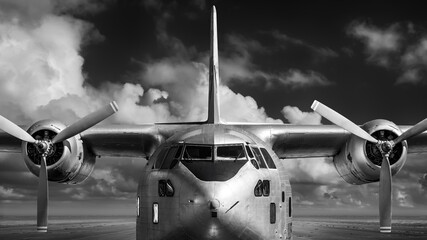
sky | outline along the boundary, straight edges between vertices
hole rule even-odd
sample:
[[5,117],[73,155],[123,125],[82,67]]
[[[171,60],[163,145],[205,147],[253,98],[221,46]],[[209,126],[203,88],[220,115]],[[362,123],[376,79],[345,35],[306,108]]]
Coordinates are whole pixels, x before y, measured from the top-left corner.
[[[18,124],[28,126],[41,119],[57,119],[68,125],[112,100],[117,101],[121,111],[105,121],[109,123],[135,124],[174,121],[197,121],[207,119],[207,78],[209,50],[210,7],[215,3],[218,14],[221,116],[227,121],[240,122],[281,122],[295,124],[331,124],[309,109],[316,98],[358,124],[381,118],[390,120],[398,124],[415,124],[427,116],[425,109],[427,82],[427,19],[419,2],[395,1],[270,1],[210,1],[200,0],[178,1],[135,0],[131,1],[54,0],[0,0],[0,114]],[[50,184],[50,213],[55,214],[134,214],[138,172],[146,164],[144,159],[123,159],[101,158],[87,181],[79,185]],[[295,214],[377,214],[378,183],[357,186],[349,185],[339,177],[330,159],[286,160],[293,188]],[[0,154],[0,215],[35,215],[37,178],[28,171],[20,154]],[[427,211],[427,170],[423,155],[409,159],[403,169],[394,177],[393,206],[396,215],[424,215]]]

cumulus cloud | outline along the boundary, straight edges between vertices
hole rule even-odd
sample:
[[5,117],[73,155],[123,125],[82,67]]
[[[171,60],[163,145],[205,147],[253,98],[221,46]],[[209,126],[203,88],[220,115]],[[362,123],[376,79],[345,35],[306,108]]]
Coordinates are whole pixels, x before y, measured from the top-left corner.
[[231,35],[227,35],[227,55],[221,58],[221,69],[220,74],[224,82],[234,81],[247,83],[258,86],[261,86],[268,90],[277,87],[282,87],[294,89],[307,87],[320,86],[327,86],[333,84],[327,78],[320,73],[309,70],[304,71],[297,69],[292,69],[282,72],[274,73],[261,70],[253,61],[253,54],[262,54],[266,55],[270,53],[270,50],[266,48],[259,42],[255,40],[247,39],[243,36]]
[[[0,81],[2,85],[0,92],[0,105],[3,115],[19,123],[26,123],[44,118],[54,118],[69,123],[98,108],[108,97],[101,98],[96,97],[102,94],[85,84],[85,75],[82,69],[84,60],[81,54],[81,48],[84,43],[84,39],[89,40],[86,36],[95,31],[93,25],[87,22],[63,15],[55,15],[53,3],[49,1],[41,1],[42,4],[34,9],[38,14],[28,14],[27,6],[20,1],[10,3],[6,1],[0,3],[4,8],[0,10],[4,19],[0,24],[0,49],[2,53],[0,57]],[[15,10],[6,11],[11,8]]]
[[8,104],[12,102],[18,103],[23,110],[27,112],[31,112],[37,109],[37,107],[45,105],[52,99],[57,99],[67,94],[74,94],[79,96],[84,95],[82,85],[83,81],[83,77],[81,69],[83,62],[83,58],[78,54],[83,25],[79,22],[66,18],[51,16],[47,16],[41,20],[40,25],[30,29],[24,27],[15,23],[4,23],[0,24],[0,34],[1,38],[0,49],[3,53],[0,58],[0,80],[2,84],[1,92],[2,104]]
[[291,182],[301,183],[303,182],[307,183],[324,184],[336,184],[341,181],[341,179],[334,167],[331,159],[319,158],[315,158],[311,159],[305,159],[289,160],[287,163],[287,168],[289,168],[289,171]]
[[[275,119],[268,117],[263,107],[259,107],[256,102],[252,97],[248,96],[244,96],[240,94],[234,92],[227,87],[222,86],[220,95],[221,101],[220,108],[222,113],[226,113],[220,116],[226,121],[233,122],[260,122],[277,123],[281,123],[281,120]],[[235,110],[238,109],[238,111]]]
[[[37,16],[37,21],[31,26],[24,26],[18,21],[7,21],[0,24],[0,49],[3,53],[0,57],[0,80],[2,84],[0,102],[2,113],[14,121],[33,121],[43,118],[56,118],[68,124],[96,109],[114,98],[118,103],[122,110],[112,118],[115,122],[136,123],[178,121],[196,121],[206,119],[207,87],[207,67],[202,56],[197,62],[188,62],[185,56],[194,55],[192,51],[187,49],[180,40],[166,35],[162,40],[180,49],[174,56],[142,64],[143,68],[140,75],[141,84],[127,83],[123,85],[107,83],[100,89],[96,89],[85,83],[85,75],[82,69],[84,59],[81,55],[81,47],[88,32],[94,31],[94,27],[90,24],[81,20],[61,15],[54,15],[53,9],[57,6],[44,7],[45,11]],[[262,108],[258,108],[251,97],[242,97],[226,87],[221,90],[227,102],[240,103],[242,106],[233,105],[238,108],[246,109],[246,113],[238,116],[234,112],[223,112],[224,119],[239,121],[243,119],[258,121],[270,121]],[[157,93],[162,93],[164,102],[153,96]],[[76,6],[80,6],[82,2],[75,2]]]
[[[298,197],[293,199],[296,204],[302,206],[310,206],[313,201],[319,206],[326,206],[330,207],[343,206],[347,206],[366,207],[372,205],[369,203],[373,200],[369,196],[370,189],[366,186],[349,186],[338,174],[333,163],[332,158],[312,158],[308,159],[299,159],[285,160],[287,168],[289,173],[290,181],[293,186],[293,194]],[[321,116],[314,112],[303,112],[298,107],[290,106],[285,106],[282,111],[285,118],[292,124],[300,124],[317,125],[321,124]]]
[[397,51],[399,47],[399,40],[401,39],[400,34],[397,33],[396,29],[397,25],[392,25],[387,28],[383,30],[369,24],[365,23],[358,23],[351,26],[350,33],[357,37],[361,38],[366,44],[368,48],[376,52],[379,51]]
[[[289,174],[291,183],[298,185],[298,190],[294,190],[300,193],[300,199],[299,203],[304,205],[303,201],[309,201],[306,199],[317,199],[319,202],[325,199],[339,199],[330,191],[326,191],[325,188],[328,185],[335,186],[342,183],[343,181],[337,172],[333,164],[332,159],[328,158],[312,158],[310,159],[301,159],[287,160],[286,164]],[[321,124],[321,116],[314,112],[303,112],[298,107],[290,106],[285,106],[282,111],[285,118],[292,124],[300,124],[317,125]],[[301,184],[306,185],[301,188]]]
[[[141,69],[136,75],[136,82],[120,84],[107,82],[96,88],[89,85],[86,81],[87,76],[82,68],[84,62],[82,51],[91,32],[97,32],[94,26],[87,22],[63,14],[68,8],[79,9],[83,1],[76,1],[60,8],[51,1],[42,1],[43,4],[32,10],[26,7],[24,3],[19,1],[1,1],[0,46],[1,53],[0,60],[0,104],[1,114],[20,124],[29,124],[37,120],[48,118],[57,119],[69,124],[95,110],[109,101],[115,99],[121,110],[107,121],[136,124],[146,122],[191,121],[205,120],[207,107],[208,68],[206,63],[207,53],[194,53],[194,48],[186,47],[180,40],[168,35],[162,35],[162,43],[179,51],[170,56],[141,63]],[[104,166],[106,160],[103,159],[84,186],[51,186],[54,192],[57,188],[66,196],[79,200],[89,199],[108,195],[118,198],[133,196],[139,174],[131,171],[128,163],[116,166],[114,162]],[[235,93],[225,86],[220,86],[222,118],[229,121],[271,122],[280,121],[269,118],[262,107],[259,107],[253,98]],[[1,178],[3,183],[20,185],[19,190],[6,186],[1,189],[3,195],[11,198],[23,195],[34,196],[36,189],[31,185],[36,177],[31,175],[20,160],[20,166],[15,169],[9,160],[21,157],[18,155],[2,155],[0,163],[3,164]],[[159,32],[166,29],[159,27]],[[29,10],[36,11],[30,15]],[[236,109],[242,110],[238,115]],[[11,176],[11,169],[15,171]],[[188,61],[190,57],[195,60]],[[112,164],[116,169],[110,168]]]
[[[208,54],[204,52],[197,52],[194,47],[185,45],[182,41],[168,34],[166,30],[167,24],[173,16],[170,10],[155,12],[161,21],[157,27],[159,43],[174,54],[161,58],[139,63],[141,67],[132,83],[106,83],[96,88],[86,83],[86,75],[82,69],[84,61],[82,54],[87,36],[96,31],[95,26],[70,16],[60,15],[57,11],[63,13],[69,9],[78,9],[83,2],[77,1],[61,8],[48,1],[41,1],[46,4],[32,10],[28,9],[22,4],[11,5],[13,10],[8,11],[1,7],[0,40],[0,85],[0,108],[3,114],[17,122],[27,124],[42,118],[56,118],[68,124],[94,110],[113,99],[120,105],[120,111],[110,121],[135,124],[148,122],[187,121],[205,120],[207,116],[207,62]],[[331,84],[324,76],[317,72],[294,69],[281,73],[268,73],[257,68],[252,58],[253,53],[269,53],[260,43],[236,36],[232,36],[228,39],[230,46],[236,46],[233,54],[221,57],[221,76],[226,82],[232,79],[249,79],[255,81],[261,79],[267,87],[282,86],[293,88],[316,86],[323,86]],[[84,185],[74,186],[52,185],[53,190],[59,191],[64,195],[55,197],[62,200],[71,199],[82,200],[110,196],[117,199],[134,197],[138,175],[137,169],[142,169],[140,158],[136,167],[128,162],[123,164],[103,159],[98,161],[95,171]],[[221,115],[224,120],[232,122],[281,122],[269,117],[253,98],[236,93],[226,86],[220,86]],[[330,160],[326,159],[293,160],[288,163],[292,182],[297,183],[339,184],[340,179]],[[19,181],[23,188],[19,190],[7,186],[0,188],[0,192],[9,199],[18,198],[22,195],[35,196],[35,188],[25,188],[25,184],[31,183],[35,178],[22,167],[14,177],[1,174],[0,178],[10,183]],[[314,113],[305,113],[295,107],[288,106],[283,109],[284,116],[290,123],[303,124],[320,124],[320,116]],[[320,199],[330,195],[334,199],[344,199],[336,190],[322,189],[314,193]],[[145,1],[151,7],[161,9],[163,4],[151,1]],[[301,197],[301,203],[309,205],[314,203],[309,199]],[[101,7],[86,6],[99,12]],[[301,190],[301,196],[308,196],[308,191]]]
[[372,25],[365,23],[353,23],[349,29],[349,34],[363,41],[366,47],[366,53],[369,55],[368,60],[376,63],[383,66],[390,66],[390,54],[399,51],[401,39],[402,38],[400,34],[397,30],[397,25],[393,25],[385,29],[380,29]]
[[411,23],[406,24],[400,23],[396,23],[384,28],[381,28],[374,25],[362,22],[354,22],[349,26],[348,33],[357,39],[361,40],[364,44],[368,62],[384,67],[392,71],[397,71],[399,75],[396,80],[396,84],[417,84],[422,83],[427,73],[427,39],[425,36],[425,32],[422,27],[416,26]]
[[292,124],[300,124],[317,125],[321,124],[321,117],[318,113],[314,112],[305,112],[301,111],[298,107],[292,106],[285,106],[281,111],[285,118],[286,119]]
[[415,43],[407,47],[401,58],[402,73],[400,77],[398,78],[397,83],[409,83],[416,84],[422,82],[425,77],[427,73],[427,38],[424,37],[420,39]]

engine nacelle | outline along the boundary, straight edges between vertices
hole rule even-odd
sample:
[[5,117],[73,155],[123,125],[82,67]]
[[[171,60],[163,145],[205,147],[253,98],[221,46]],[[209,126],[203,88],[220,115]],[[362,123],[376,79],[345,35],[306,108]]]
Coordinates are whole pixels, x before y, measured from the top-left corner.
[[[345,181],[352,184],[362,184],[379,181],[382,158],[381,153],[375,144],[362,139],[354,135],[352,135],[340,152],[333,160],[336,170]],[[380,119],[381,120],[374,120],[366,123],[361,127],[375,138],[381,140],[391,140],[402,134],[401,130],[393,123],[389,121]],[[395,175],[402,168],[406,161],[408,148],[406,140],[395,146],[389,157],[392,175]]]
[[[87,179],[93,170],[95,165],[95,155],[90,152],[85,146],[79,135],[77,135],[62,142],[54,144],[52,149],[46,158],[46,164],[49,181],[72,184],[80,183]],[[27,131],[31,135],[37,140],[48,139],[52,140],[57,134],[65,128],[65,125],[57,121],[51,120],[42,120],[32,125]],[[41,155],[37,152],[37,148],[33,143],[22,142],[22,151],[25,162],[28,168],[34,175],[38,176],[40,169]]]

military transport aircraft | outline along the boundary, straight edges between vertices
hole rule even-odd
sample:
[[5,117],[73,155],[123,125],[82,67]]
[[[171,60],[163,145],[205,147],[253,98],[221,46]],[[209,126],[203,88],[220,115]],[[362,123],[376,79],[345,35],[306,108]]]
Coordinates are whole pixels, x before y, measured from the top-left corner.
[[405,163],[408,156],[427,152],[427,120],[422,121],[414,126],[398,126],[388,120],[374,120],[359,126],[318,101],[314,101],[312,109],[337,125],[305,125],[225,123],[221,121],[218,94],[219,74],[216,11],[213,6],[211,16],[211,50],[209,74],[208,117],[205,122],[132,125],[93,126],[118,110],[118,106],[114,102],[67,127],[59,122],[50,119],[36,122],[25,131],[5,118],[0,117],[0,128],[6,132],[0,132],[0,150],[4,152],[21,152],[29,170],[39,178],[37,205],[37,231],[47,232],[48,181],[71,184],[81,183],[89,176],[94,168],[96,156],[127,157],[149,157],[149,161],[142,171],[137,193],[136,239],[292,239],[292,195],[285,162],[295,158],[330,157],[341,177],[350,184],[364,184],[379,181],[379,215],[381,232],[391,232],[391,177],[398,173]]

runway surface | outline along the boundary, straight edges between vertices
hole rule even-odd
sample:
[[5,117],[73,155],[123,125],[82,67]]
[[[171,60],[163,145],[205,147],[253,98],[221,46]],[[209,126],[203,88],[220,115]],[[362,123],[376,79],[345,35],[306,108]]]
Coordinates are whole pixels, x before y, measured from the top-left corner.
[[[50,217],[49,233],[39,233],[35,232],[35,221],[34,217],[4,217],[0,216],[0,239],[16,240],[51,239],[60,239],[93,240],[97,239],[110,240],[116,239],[125,240],[135,240],[135,217]],[[378,224],[376,218],[357,218],[335,217],[294,217],[293,226],[293,240],[324,239],[332,240],[337,239],[387,239],[391,240],[398,239],[427,239],[427,222],[426,218],[394,218],[393,233],[389,234],[380,234],[378,231]]]

